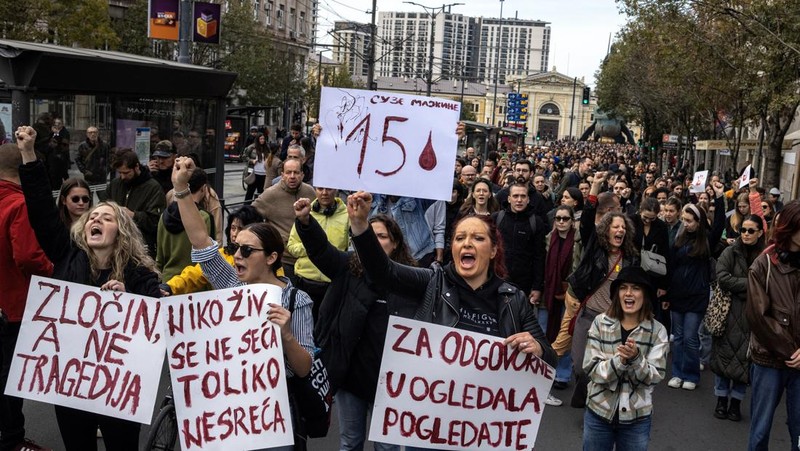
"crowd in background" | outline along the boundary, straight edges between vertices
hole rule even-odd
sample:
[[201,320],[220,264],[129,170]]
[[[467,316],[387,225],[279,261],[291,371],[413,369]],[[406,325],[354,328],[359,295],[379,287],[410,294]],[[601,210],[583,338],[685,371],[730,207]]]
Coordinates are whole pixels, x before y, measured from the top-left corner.
[[[562,405],[557,392],[573,386],[569,405],[584,409],[584,449],[647,448],[652,416],[652,389],[664,378],[671,389],[695,390],[705,369],[715,373],[716,418],[741,421],[741,403],[752,385],[750,449],[766,449],[776,403],[786,391],[790,434],[800,437],[800,328],[790,326],[800,323],[800,201],[782,202],[778,188],[761,186],[753,173],[740,189],[737,174],[711,172],[707,185],[693,191],[689,168],[660,167],[635,146],[592,142],[554,141],[534,147],[504,143],[484,156],[469,147],[456,158],[451,199],[443,201],[362,192],[346,195],[328,187],[312,186],[317,127],[306,137],[298,125],[274,142],[266,129],[251,129],[243,156],[253,169],[243,206],[226,217],[197,156],[164,139],[153,143],[147,166],[131,149],[109,149],[91,126],[76,155],[82,178],[68,178],[62,163],[64,128],[19,128],[18,143],[0,146],[0,215],[15,217],[14,228],[0,230],[2,240],[13,234],[28,236],[25,249],[0,248],[0,268],[16,268],[8,279],[13,292],[0,305],[8,320],[1,337],[6,378],[31,275],[44,275],[112,290],[164,296],[264,282],[282,287],[282,305],[271,306],[268,318],[280,326],[289,377],[305,378],[318,351],[329,372],[338,410],[341,449],[362,449],[366,439],[366,419],[374,400],[389,315],[398,315],[501,337],[509,346],[537,355],[556,368],[554,391],[546,397],[548,406]],[[138,449],[138,424],[57,406],[58,424],[67,450],[95,449],[98,428],[109,449]],[[26,439],[20,400],[3,395],[0,419],[0,450],[38,446]],[[306,435],[298,412],[302,406],[292,409],[296,450],[305,449]],[[56,203],[50,208],[25,208],[49,203],[51,188],[60,190]],[[89,186],[107,183],[96,206]],[[727,305],[723,314],[709,314],[720,302]],[[375,444],[375,449],[400,450],[396,445]]]

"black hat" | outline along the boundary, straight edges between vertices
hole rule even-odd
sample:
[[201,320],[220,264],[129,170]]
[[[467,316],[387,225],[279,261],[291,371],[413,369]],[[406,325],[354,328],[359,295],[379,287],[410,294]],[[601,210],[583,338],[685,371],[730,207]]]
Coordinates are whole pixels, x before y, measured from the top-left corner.
[[623,283],[632,283],[641,286],[644,290],[649,298],[646,300],[651,302],[655,300],[657,296],[656,288],[653,285],[649,275],[639,266],[627,266],[621,270],[614,281],[612,281],[610,288],[610,297],[614,300],[614,294],[619,290],[619,286]]
[[156,143],[155,150],[152,155],[154,157],[158,157],[167,158],[178,153],[171,141],[167,140],[163,140]]

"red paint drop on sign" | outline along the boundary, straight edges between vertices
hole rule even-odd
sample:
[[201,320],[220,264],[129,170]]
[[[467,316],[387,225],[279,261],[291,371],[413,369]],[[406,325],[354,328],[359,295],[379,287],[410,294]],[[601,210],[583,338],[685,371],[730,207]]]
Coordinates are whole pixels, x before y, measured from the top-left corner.
[[428,140],[419,158],[419,164],[422,169],[429,171],[433,170],[437,164],[436,154],[432,145],[432,132],[429,132]]

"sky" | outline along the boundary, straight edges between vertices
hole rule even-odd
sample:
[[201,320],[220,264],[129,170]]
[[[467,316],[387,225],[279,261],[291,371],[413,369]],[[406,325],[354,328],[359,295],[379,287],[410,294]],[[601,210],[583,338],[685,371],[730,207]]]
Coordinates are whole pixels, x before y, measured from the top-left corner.
[[[549,71],[555,66],[558,71],[572,77],[584,78],[584,82],[594,87],[595,81],[594,76],[608,49],[609,35],[612,39],[626,22],[625,16],[620,13],[614,0],[504,0],[503,5],[503,18],[516,17],[522,19],[549,21],[552,32]],[[335,21],[349,20],[365,23],[371,22],[371,0],[319,0],[318,37],[320,43],[331,43],[331,38],[327,34]],[[452,7],[451,12],[469,16],[500,17],[500,0],[460,0],[461,5]],[[406,4],[399,0],[378,0],[377,12],[390,11],[424,12],[419,6]],[[419,0],[415,2],[431,7],[442,6],[439,2]]]

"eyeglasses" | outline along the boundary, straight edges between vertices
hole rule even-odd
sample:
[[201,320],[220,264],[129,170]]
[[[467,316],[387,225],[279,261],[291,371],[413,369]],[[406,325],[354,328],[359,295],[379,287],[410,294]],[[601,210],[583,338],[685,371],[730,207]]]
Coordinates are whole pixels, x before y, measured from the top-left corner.
[[572,218],[568,216],[555,216],[554,219],[557,222],[567,222],[572,220]]
[[75,196],[70,197],[71,202],[74,203],[81,203],[79,202],[85,203],[89,203],[91,199],[87,196],[79,196],[75,195]]
[[755,235],[755,234],[760,231],[758,229],[746,228],[741,228],[740,230],[740,234],[745,234]]
[[232,247],[234,248],[234,254],[237,249],[243,258],[249,258],[253,252],[258,251],[264,251],[264,248],[256,248],[249,245],[240,245],[237,243],[232,243]]

